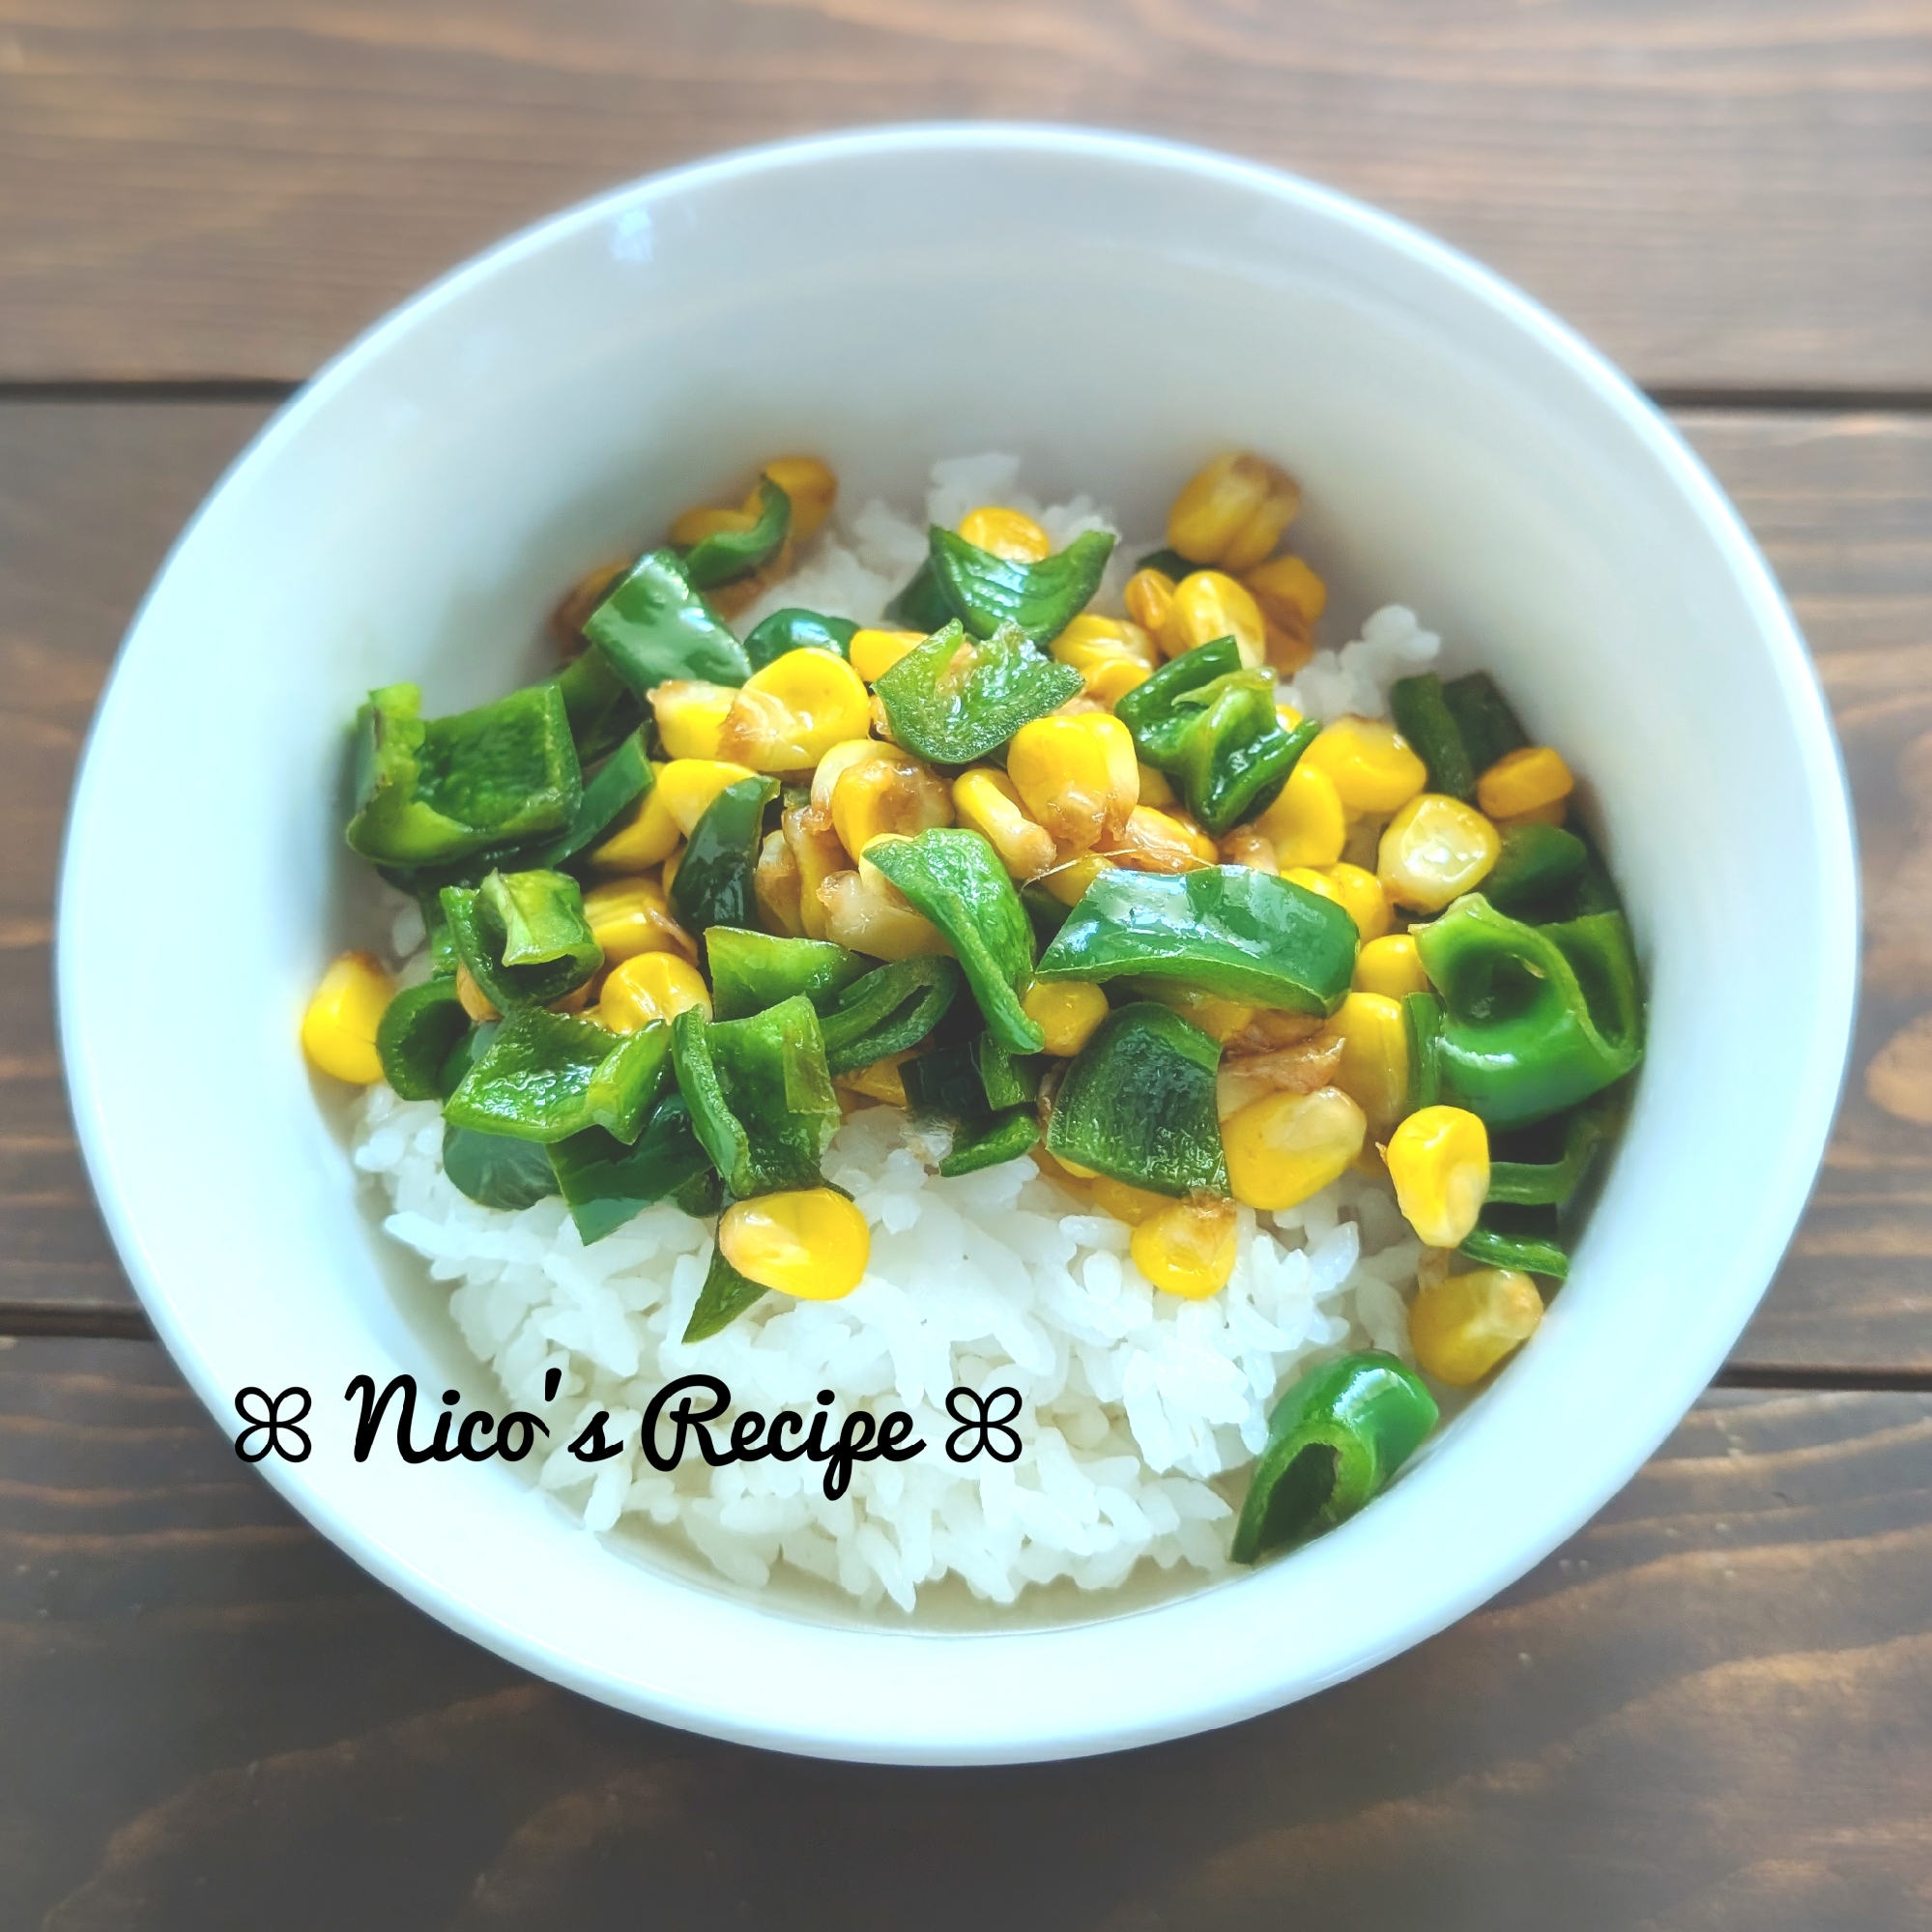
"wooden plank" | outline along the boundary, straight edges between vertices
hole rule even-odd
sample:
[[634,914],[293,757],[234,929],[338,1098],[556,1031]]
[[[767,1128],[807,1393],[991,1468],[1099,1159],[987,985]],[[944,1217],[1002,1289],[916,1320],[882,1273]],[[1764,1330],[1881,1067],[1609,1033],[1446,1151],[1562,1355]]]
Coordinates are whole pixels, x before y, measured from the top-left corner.
[[809,1764],[699,1742],[540,1687],[405,1607],[300,1525],[234,1456],[151,1343],[40,1341],[0,1352],[0,1921],[72,1932],[198,1926],[539,1928],[627,1923],[899,1927],[1227,1928],[1296,1923],[1542,1930],[1555,1899],[1575,1927],[1890,1927],[1918,1921],[1932,1889],[1932,1831],[1923,1809],[1932,1724],[1932,1494],[1924,1484],[1932,1395],[1713,1395],[1601,1517],[1498,1602],[1400,1659],[1305,1705],[1217,1734],[1089,1763],[957,1774]]
[[1932,388],[1932,150],[1921,136],[1932,90],[1932,14],[1908,0],[1705,0],[1689,9],[1661,0],[1467,0],[1422,10],[1396,0],[1329,8],[1011,0],[965,11],[929,0],[665,0],[645,9],[585,0],[425,0],[375,9],[325,0],[270,8],[245,0],[0,0],[0,377],[300,376],[424,280],[515,227],[614,183],[695,157],[811,130],[935,117],[1011,117],[1129,127],[1227,150],[1312,175],[1416,219],[1521,281],[1652,385]]

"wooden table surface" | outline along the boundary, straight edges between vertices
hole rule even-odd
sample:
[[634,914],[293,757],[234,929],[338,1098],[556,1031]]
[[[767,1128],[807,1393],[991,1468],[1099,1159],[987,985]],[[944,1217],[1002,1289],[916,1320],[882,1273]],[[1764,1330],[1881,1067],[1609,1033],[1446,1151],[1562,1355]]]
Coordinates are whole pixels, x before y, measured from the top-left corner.
[[[1460,0],[1294,6],[1267,0],[0,0],[0,1925],[75,1932],[747,1925],[1127,1928],[1653,1928],[1742,1932],[1932,1924],[1932,7],[1924,0]],[[1721,1380],[1627,1491],[1560,1554],[1462,1625],[1352,1685],[1230,1731],[1097,1762],[999,1772],[913,1773],[809,1764],[713,1745],[612,1714],[531,1680],[403,1606],[299,1523],[236,1458],[151,1340],[97,1219],[65,1113],[48,995],[51,888],[72,770],[93,703],[132,607],[183,519],[288,388],[391,303],[499,234],[608,184],[687,158],[806,129],[937,116],[1058,119],[1131,127],[1235,150],[1367,196],[1466,246],[1569,316],[1668,406],[1761,538],[1805,626],[1841,732],[1860,822],[1867,962],[1854,1067],[1828,1163],[1790,1256]]]

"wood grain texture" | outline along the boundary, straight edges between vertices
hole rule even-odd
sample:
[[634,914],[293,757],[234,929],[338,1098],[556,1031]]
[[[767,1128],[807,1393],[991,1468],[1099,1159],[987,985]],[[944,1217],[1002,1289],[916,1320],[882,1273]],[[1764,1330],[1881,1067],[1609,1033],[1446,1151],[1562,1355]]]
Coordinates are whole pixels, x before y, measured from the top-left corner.
[[0,377],[303,376],[358,330],[443,269],[534,217],[637,174],[750,142],[847,125],[938,117],[1040,119],[1141,129],[1300,170],[1410,216],[1521,281],[1650,384],[1932,388],[1932,15],[1918,0],[1573,0],[1280,5],[1280,0],[399,0],[380,8],[349,0],[0,0]]
[[1361,1681],[1230,1731],[1094,1762],[978,1773],[813,1765],[708,1744],[611,1713],[534,1683],[416,1614],[302,1527],[234,1456],[151,1343],[19,1341],[0,1359],[0,1923],[63,1932],[223,1932],[229,1927],[545,1932],[636,1925],[1064,1928],[1083,1932],[1277,1926],[1292,1898],[1296,1923],[1541,1932],[1556,1919],[1582,1932],[1647,1925],[1715,1932],[1916,1925],[1932,1906],[1932,1396],[1711,1396],[1624,1496],[1565,1549],[1485,1611]]

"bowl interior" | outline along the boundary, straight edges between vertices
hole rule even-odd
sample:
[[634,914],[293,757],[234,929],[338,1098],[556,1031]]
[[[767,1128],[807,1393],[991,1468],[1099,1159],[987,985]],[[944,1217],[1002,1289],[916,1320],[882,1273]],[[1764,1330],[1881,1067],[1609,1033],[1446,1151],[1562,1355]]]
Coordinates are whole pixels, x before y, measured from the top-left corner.
[[[1444,1624],[1532,1564],[1621,1483],[1684,1412],[1762,1293],[1811,1178],[1843,1060],[1855,927],[1848,822],[1831,741],[1802,649],[1760,562],[1704,474],[1646,408],[1547,319],[1442,249],[1318,190],[1229,163],[1108,137],[943,130],[820,142],[685,171],[559,219],[441,284],[348,354],[274,422],[184,538],[134,629],[95,732],[72,822],[60,933],[64,1035],[83,1140],[118,1243],[165,1340],[227,1427],[243,1385],[313,1391],[313,1457],[264,1471],[363,1563],[445,1619],[530,1666],[615,1703],[723,1735],[829,1753],[956,1761],[1094,1750],[1226,1720],[1338,1680]],[[618,1561],[504,1470],[353,1462],[344,1388],[356,1373],[435,1375],[461,1361],[375,1233],[296,1045],[296,1022],[320,963],[374,930],[343,848],[345,723],[369,685],[414,678],[436,712],[488,698],[535,667],[543,613],[577,572],[737,486],[761,455],[810,447],[834,463],[850,508],[875,493],[915,505],[933,457],[1008,448],[1043,498],[1087,491],[1151,533],[1177,479],[1232,442],[1284,461],[1307,493],[1297,544],[1332,581],[1331,643],[1382,602],[1410,603],[1458,668],[1485,665],[1583,775],[1650,973],[1651,1046],[1634,1112],[1569,1283],[1534,1345],[1383,1501],[1336,1535],[1238,1583],[1070,1628],[942,1635],[812,1616],[702,1588],[676,1562]],[[127,1003],[117,965],[128,930],[159,930],[141,1008]]]

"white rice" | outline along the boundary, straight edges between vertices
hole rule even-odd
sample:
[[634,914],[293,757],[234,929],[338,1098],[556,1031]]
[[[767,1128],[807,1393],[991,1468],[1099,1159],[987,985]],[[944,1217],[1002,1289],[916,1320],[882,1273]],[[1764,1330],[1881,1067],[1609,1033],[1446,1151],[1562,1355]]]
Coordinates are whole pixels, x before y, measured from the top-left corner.
[[[1128,1256],[1129,1230],[1043,1175],[1030,1157],[957,1180],[929,1170],[930,1149],[896,1108],[867,1107],[845,1121],[823,1164],[826,1177],[851,1191],[873,1231],[870,1269],[852,1295],[825,1304],[769,1296],[722,1333],[688,1348],[679,1342],[712,1249],[712,1227],[662,1203],[588,1249],[557,1197],[517,1213],[483,1209],[460,1194],[441,1171],[441,1110],[376,1085],[362,1104],[353,1159],[388,1197],[387,1232],[426,1258],[465,1341],[513,1403],[542,1415],[553,1431],[539,1480],[600,1533],[627,1518],[682,1539],[733,1582],[762,1587],[781,1563],[832,1584],[869,1607],[887,1600],[909,1613],[921,1588],[955,1574],[979,1598],[1011,1604],[1025,1587],[1064,1578],[1086,1591],[1118,1587],[1142,1560],[1212,1573],[1225,1568],[1240,1468],[1261,1448],[1275,1397],[1312,1361],[1367,1345],[1407,1356],[1404,1298],[1421,1254],[1384,1183],[1351,1174],[1295,1209],[1271,1216],[1241,1209],[1238,1264],[1226,1291],[1197,1303],[1155,1292]],[[834,1423],[852,1407],[908,1410],[925,1450],[908,1462],[859,1462],[844,1496],[828,1501],[818,1462],[767,1460],[714,1469],[692,1455],[672,1474],[652,1469],[636,1446],[644,1406],[669,1379],[695,1372],[718,1376],[740,1409],[813,1411],[820,1388],[835,1390]],[[924,528],[873,502],[822,539],[792,577],[741,616],[741,628],[793,603],[871,622],[925,555]],[[1434,657],[1438,640],[1392,606],[1340,652],[1321,650],[1283,696],[1312,715],[1383,712],[1387,682]],[[1020,491],[1016,459],[991,455],[935,465],[927,518],[951,527],[979,503],[1005,502],[1038,516],[1058,547],[1084,529],[1113,528],[1088,500],[1040,506]],[[950,1461],[945,1395],[956,1386],[1020,1391],[1018,1460]],[[624,1453],[593,1466],[563,1447],[599,1408]],[[1117,609],[1120,585],[1149,542],[1120,545],[1097,605]],[[412,908],[395,922],[399,954],[421,942]],[[549,1370],[562,1376],[555,1403],[542,1399]]]

